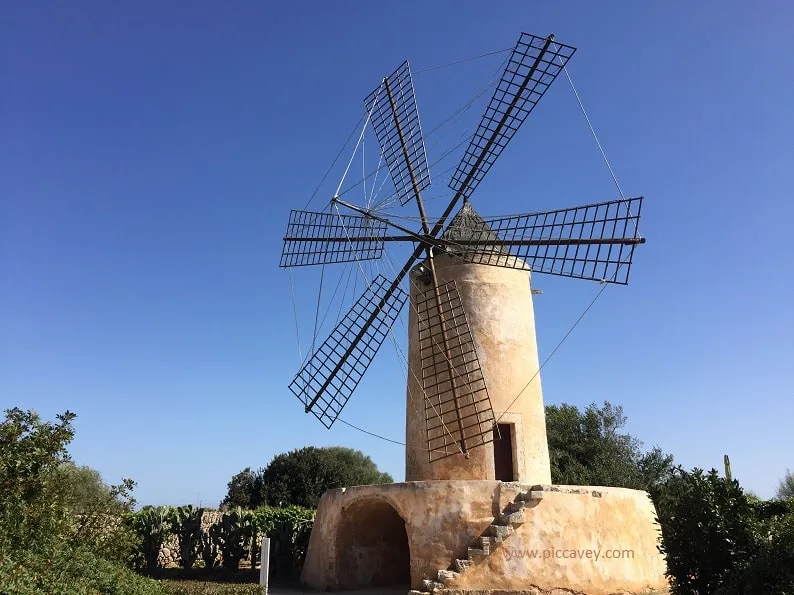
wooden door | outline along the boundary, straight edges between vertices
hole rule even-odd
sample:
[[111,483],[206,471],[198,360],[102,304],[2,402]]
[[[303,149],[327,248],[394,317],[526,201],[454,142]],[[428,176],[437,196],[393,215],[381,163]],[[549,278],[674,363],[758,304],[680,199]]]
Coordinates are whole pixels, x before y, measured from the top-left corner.
[[494,453],[494,457],[495,479],[499,481],[514,481],[513,468],[513,459],[512,436],[511,432],[512,428],[512,424],[498,424],[498,434],[496,428],[494,428],[494,439],[493,443]]

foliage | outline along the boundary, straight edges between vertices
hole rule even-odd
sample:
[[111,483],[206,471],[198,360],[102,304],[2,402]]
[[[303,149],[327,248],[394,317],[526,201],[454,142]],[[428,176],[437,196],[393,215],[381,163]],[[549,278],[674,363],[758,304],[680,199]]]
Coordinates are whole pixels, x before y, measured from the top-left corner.
[[264,588],[256,584],[234,583],[220,583],[216,582],[210,583],[195,581],[163,581],[161,583],[169,595],[262,595],[264,592]]
[[258,509],[261,505],[280,506],[294,505],[315,508],[324,492],[332,488],[389,483],[394,481],[388,473],[380,472],[371,458],[360,451],[344,447],[316,447],[310,446],[277,455],[266,468],[253,472],[248,468],[234,476],[228,485],[229,489],[223,503]]
[[705,473],[699,469],[688,472],[678,467],[664,485],[658,487],[655,499],[662,531],[661,551],[665,553],[673,594],[710,594],[737,595],[745,593],[789,593],[794,589],[794,502],[763,502],[747,497],[736,480],[729,481],[719,476],[715,470]]
[[257,498],[260,491],[262,469],[255,474],[250,467],[247,467],[240,472],[232,477],[231,481],[227,483],[227,494],[221,502],[221,507],[230,508],[237,507],[248,508],[252,508],[252,499]]
[[181,506],[173,509],[170,518],[172,531],[177,537],[179,545],[181,565],[184,568],[188,569],[192,568],[198,557],[201,540],[201,525],[204,509],[189,505],[187,506]]
[[6,410],[6,416],[0,425],[0,592],[5,594],[50,593],[68,593],[149,594],[162,593],[157,584],[138,576],[119,562],[129,563],[137,547],[132,533],[122,520],[134,503],[130,494],[135,483],[125,479],[119,486],[106,486],[97,472],[71,463],[67,448],[74,435],[72,422],[76,416],[68,411],[57,416],[57,423],[44,422],[35,412],[15,408]]
[[252,523],[253,517],[252,513],[237,507],[232,510],[223,514],[218,522],[210,527],[210,534],[221,553],[224,568],[235,570],[239,567],[239,561],[249,554],[254,528]]
[[68,533],[69,525],[69,514],[65,504],[65,495],[57,481],[56,471],[61,464],[69,460],[66,446],[74,436],[72,422],[76,415],[68,411],[57,416],[57,424],[43,422],[35,412],[15,408],[6,411],[6,418],[0,425],[0,551],[25,550],[44,546],[48,542]]
[[162,546],[171,532],[171,508],[166,506],[160,507],[145,507],[130,517],[130,524],[139,537],[146,570],[151,573],[157,568],[158,556]]
[[72,520],[73,531],[71,539],[76,547],[86,547],[105,558],[133,566],[140,548],[140,541],[131,527],[124,521],[131,513],[135,503],[132,493],[135,483],[129,479],[123,479],[119,485],[109,485],[104,482],[98,471],[86,466],[77,466],[69,461],[60,465],[56,472],[56,480],[64,491],[66,506],[69,510]]
[[311,509],[295,506],[279,508],[265,506],[256,510],[253,514],[253,523],[258,534],[258,538],[254,545],[256,554],[261,546],[261,536],[268,536],[271,540],[270,570],[274,577],[291,578],[300,574],[305,557],[309,539],[314,521],[315,511]]
[[228,484],[227,494],[222,502],[221,506],[237,506],[254,509],[263,505],[276,506],[294,505],[315,508],[324,492],[332,488],[389,483],[393,482],[391,475],[380,471],[370,457],[357,450],[344,447],[316,447],[310,446],[276,455],[267,467],[254,471],[247,467],[233,477]]
[[788,469],[780,483],[776,494],[777,498],[781,499],[794,498],[794,474]]
[[568,404],[546,406],[546,426],[553,483],[567,485],[597,485],[649,490],[666,480],[672,471],[673,457],[655,448],[646,453],[642,452],[640,441],[630,435],[619,432],[627,423],[621,407],[605,402],[602,408],[592,404],[583,412]]
[[141,577],[125,566],[105,559],[86,548],[76,548],[63,544],[41,549],[0,553],[0,593],[7,595],[31,595],[43,593],[54,595],[93,595],[99,593],[106,595],[164,595],[165,591],[155,581]]

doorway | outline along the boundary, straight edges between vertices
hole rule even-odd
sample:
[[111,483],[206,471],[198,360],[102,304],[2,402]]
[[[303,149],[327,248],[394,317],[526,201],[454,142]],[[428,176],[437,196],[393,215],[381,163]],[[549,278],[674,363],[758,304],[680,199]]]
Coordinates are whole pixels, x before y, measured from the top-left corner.
[[510,482],[514,481],[513,448],[513,439],[512,432],[513,424],[503,424],[499,423],[494,429],[493,441],[495,480],[502,481]]
[[337,554],[337,581],[340,588],[350,590],[396,586],[404,587],[403,593],[410,588],[410,552],[405,523],[393,507],[386,502],[378,499],[367,499],[355,503],[346,510],[337,530],[336,542]]

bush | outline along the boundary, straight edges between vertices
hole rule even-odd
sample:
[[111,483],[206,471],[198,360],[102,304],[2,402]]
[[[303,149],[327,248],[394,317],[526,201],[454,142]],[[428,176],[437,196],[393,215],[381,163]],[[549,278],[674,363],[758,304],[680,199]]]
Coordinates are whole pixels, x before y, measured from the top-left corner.
[[785,501],[760,502],[745,494],[737,481],[723,479],[714,469],[707,474],[697,468],[690,473],[678,468],[670,479],[654,493],[662,531],[661,551],[666,554],[672,593],[677,594],[741,595],[748,593],[781,594],[794,592],[794,503]]
[[35,552],[29,551],[18,551],[11,555],[0,555],[0,592],[4,595],[31,595],[45,593],[52,595],[94,595],[98,593],[105,595],[165,595],[166,591],[155,581],[142,577],[120,564],[103,559],[87,549],[64,547]]
[[[253,523],[257,532],[257,538],[254,545],[254,552],[260,552],[262,536],[271,537],[270,566],[271,573],[274,577],[285,578],[292,578],[299,575],[302,569],[315,516],[314,510],[297,506],[278,508],[264,506],[253,512]],[[254,563],[256,556],[252,556]]]

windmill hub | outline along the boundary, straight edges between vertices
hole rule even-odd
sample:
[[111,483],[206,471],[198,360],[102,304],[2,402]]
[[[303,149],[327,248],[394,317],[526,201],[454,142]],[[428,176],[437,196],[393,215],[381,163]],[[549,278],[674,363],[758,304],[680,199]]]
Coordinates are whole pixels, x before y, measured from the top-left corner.
[[[414,251],[392,279],[377,274],[324,342],[314,349],[288,388],[328,428],[332,427],[408,302],[408,378],[406,396],[406,482],[331,490],[321,497],[301,580],[318,591],[404,584],[430,592],[446,586],[461,593],[491,590],[518,591],[530,584],[546,593],[557,589],[600,595],[617,592],[660,592],[666,584],[664,559],[657,549],[658,530],[653,505],[645,492],[615,488],[551,486],[530,274],[546,274],[626,285],[635,247],[644,241],[637,231],[642,197],[525,214],[483,218],[474,209],[469,198],[576,50],[553,39],[523,33],[507,59],[505,70],[449,184],[454,195],[438,219],[429,219],[421,193],[430,185],[430,174],[408,62],[403,63],[365,99],[366,123],[375,133],[401,206],[415,203],[422,228],[412,230],[373,210],[344,202],[337,189],[331,204],[337,212],[291,211],[281,259],[281,267],[352,263],[380,259],[387,244],[410,243]],[[569,558],[540,556],[532,560],[504,556],[505,551],[603,548],[631,550],[632,564],[619,560],[579,564]]]

